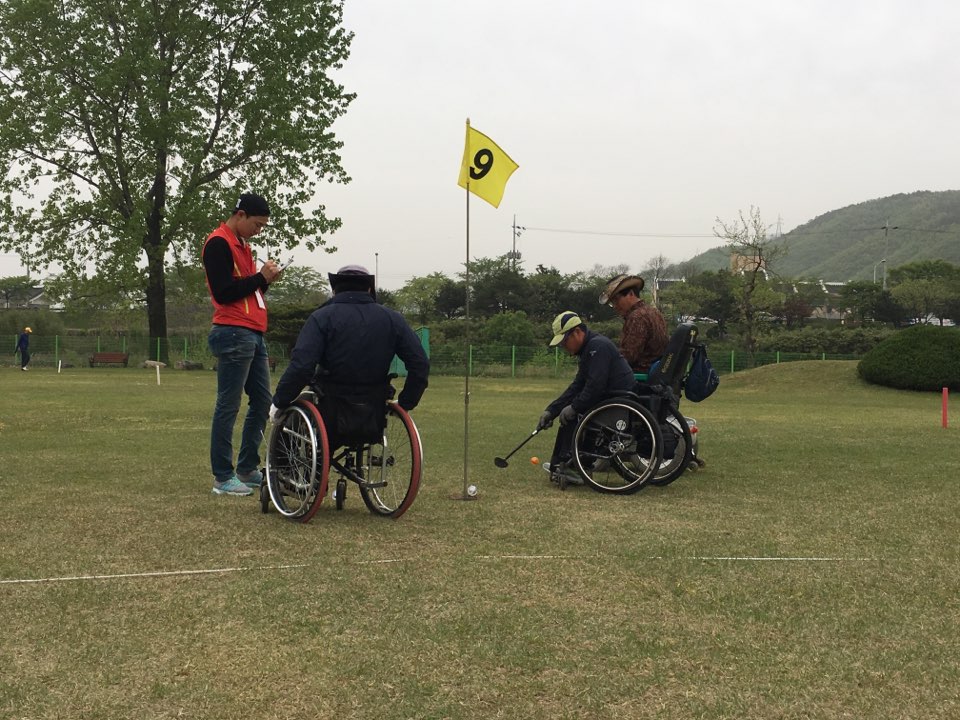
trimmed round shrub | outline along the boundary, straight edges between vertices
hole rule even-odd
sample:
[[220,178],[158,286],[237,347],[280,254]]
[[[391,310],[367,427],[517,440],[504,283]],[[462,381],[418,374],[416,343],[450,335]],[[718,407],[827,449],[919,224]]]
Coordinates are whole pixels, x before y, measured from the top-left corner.
[[858,366],[859,375],[868,382],[893,388],[922,391],[939,391],[946,386],[951,390],[960,390],[960,329],[926,325],[918,325],[898,332],[880,343],[863,357]]

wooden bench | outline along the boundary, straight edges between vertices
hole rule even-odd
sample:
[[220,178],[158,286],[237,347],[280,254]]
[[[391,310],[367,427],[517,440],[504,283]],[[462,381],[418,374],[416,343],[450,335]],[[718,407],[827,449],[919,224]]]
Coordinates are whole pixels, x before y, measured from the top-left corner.
[[97,352],[89,357],[89,365],[91,368],[97,365],[102,365],[117,364],[127,368],[128,364],[129,354],[120,352]]

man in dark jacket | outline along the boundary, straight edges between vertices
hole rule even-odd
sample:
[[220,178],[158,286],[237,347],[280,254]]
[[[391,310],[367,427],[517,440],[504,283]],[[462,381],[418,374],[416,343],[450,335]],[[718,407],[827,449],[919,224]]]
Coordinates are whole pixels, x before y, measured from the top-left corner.
[[538,421],[537,429],[541,430],[551,426],[555,418],[559,418],[561,427],[558,431],[550,462],[545,468],[552,474],[566,474],[568,480],[582,483],[582,478],[567,466],[572,454],[573,437],[579,416],[605,398],[631,391],[635,384],[632,370],[613,342],[607,338],[590,330],[575,312],[565,311],[554,319],[552,327],[554,335],[549,346],[561,345],[570,355],[579,356],[579,367],[575,379],[559,397],[549,404]]
[[[291,355],[290,363],[277,385],[269,415],[274,420],[278,410],[289,406],[314,376],[324,396],[318,404],[334,448],[342,438],[337,433],[350,423],[340,421],[338,408],[364,405],[377,409],[382,417],[389,386],[388,373],[395,354],[405,363],[407,375],[396,402],[408,412],[417,406],[428,384],[429,361],[417,336],[399,313],[376,303],[374,278],[363,266],[349,265],[329,276],[333,297],[310,316],[303,327]],[[338,398],[348,399],[345,405],[337,405]]]
[[30,335],[33,330],[29,327],[25,327],[23,332],[19,335],[17,345],[14,354],[18,352],[20,353],[21,370],[27,372],[30,359],[29,344]]

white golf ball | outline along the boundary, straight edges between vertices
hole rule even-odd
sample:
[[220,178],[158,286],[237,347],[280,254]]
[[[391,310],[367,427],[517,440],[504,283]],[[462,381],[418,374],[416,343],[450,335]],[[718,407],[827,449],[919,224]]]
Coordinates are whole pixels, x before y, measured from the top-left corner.
[[471,497],[475,497],[477,495],[478,491],[477,486],[472,484],[467,487],[467,495]]

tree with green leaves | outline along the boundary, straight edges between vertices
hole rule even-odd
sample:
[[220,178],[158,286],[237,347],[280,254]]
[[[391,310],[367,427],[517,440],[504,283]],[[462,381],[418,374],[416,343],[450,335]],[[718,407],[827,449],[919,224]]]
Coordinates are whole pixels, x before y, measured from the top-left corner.
[[942,326],[945,318],[950,317],[950,303],[955,297],[944,280],[920,279],[908,279],[900,282],[890,290],[892,296],[900,306],[906,310],[915,322],[925,322],[929,318],[937,318]]
[[734,279],[730,272],[722,270],[711,272],[703,272],[688,279],[689,284],[707,290],[709,294],[703,297],[699,313],[704,317],[709,318],[717,322],[713,333],[718,337],[724,337],[729,326],[736,321],[738,309],[733,289]]
[[35,286],[28,276],[12,276],[10,277],[0,278],[0,306],[6,310],[24,303],[29,300]]
[[848,312],[853,319],[862,323],[875,317],[875,311],[880,294],[884,292],[879,284],[874,282],[856,280],[846,284],[838,291],[838,307]]
[[450,280],[442,273],[436,272],[426,276],[411,278],[395,295],[395,301],[399,306],[399,311],[407,317],[410,321],[425,324],[435,316],[438,297],[441,290],[449,284]]
[[311,267],[294,264],[285,270],[279,280],[271,284],[269,293],[271,308],[282,306],[310,307],[315,309],[325,302],[330,296],[330,289],[328,280],[322,273]]
[[347,182],[331,127],[354,97],[330,77],[348,56],[352,35],[342,28],[342,3],[335,0],[201,0],[106,4],[92,0],[8,0],[0,5],[0,89],[0,164],[8,170],[0,180],[0,221],[6,228],[0,246],[49,265],[56,264],[69,276],[83,277],[93,268],[97,279],[138,292],[145,300],[151,337],[167,336],[165,270],[170,262],[196,263],[205,237],[229,211],[240,192],[251,189],[269,198],[274,209],[271,229],[264,237],[271,250],[320,247],[341,222],[315,203],[320,181]]
[[537,333],[537,329],[529,319],[526,313],[522,311],[508,311],[493,316],[485,322],[483,332],[483,340],[491,344],[514,345],[527,345],[534,344]]
[[704,310],[709,302],[716,300],[716,293],[705,287],[689,282],[676,282],[660,292],[660,300],[665,310],[677,318],[705,317],[710,315]]
[[465,313],[466,297],[466,290],[464,281],[459,282],[446,278],[437,293],[435,300],[435,309],[439,317],[449,320],[462,317]]

